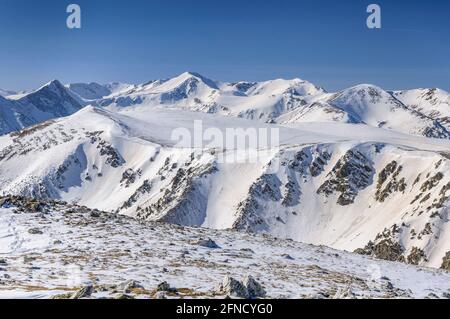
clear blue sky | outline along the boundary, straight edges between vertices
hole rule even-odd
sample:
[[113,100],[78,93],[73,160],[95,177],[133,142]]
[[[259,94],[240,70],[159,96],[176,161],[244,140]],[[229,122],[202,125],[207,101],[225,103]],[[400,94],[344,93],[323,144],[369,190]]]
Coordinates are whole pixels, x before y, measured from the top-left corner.
[[[106,0],[0,0],[0,89],[30,89],[55,78],[65,82],[92,81],[104,82],[117,81],[138,83],[157,78],[166,78],[188,70],[198,72],[210,78],[226,81],[300,77],[334,91],[358,83],[373,83],[388,89],[397,89],[417,87],[440,87],[450,92],[450,0],[421,1],[409,0],[347,0],[343,1],[329,0],[220,0],[145,0],[110,1]],[[381,4],[383,29],[379,30],[368,30],[365,23],[367,17],[366,8],[369,3]],[[66,5],[76,3],[82,7],[82,30],[70,30],[66,28]]]

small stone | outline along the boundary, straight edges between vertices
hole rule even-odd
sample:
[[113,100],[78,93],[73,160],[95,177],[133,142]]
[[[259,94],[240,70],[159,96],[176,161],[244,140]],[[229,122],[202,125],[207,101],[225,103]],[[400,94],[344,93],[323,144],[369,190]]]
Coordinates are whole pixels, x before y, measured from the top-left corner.
[[166,281],[165,281],[158,284],[157,289],[157,291],[162,292],[176,292],[176,289],[171,287]]
[[71,299],[78,299],[90,297],[94,290],[92,285],[88,285],[75,292],[71,297]]
[[90,217],[96,218],[99,218],[101,215],[99,211],[94,211],[96,210],[92,211],[91,210]]
[[156,299],[167,299],[166,294],[166,293],[162,291],[160,291],[158,292],[154,295],[155,300]]
[[247,290],[247,294],[248,298],[262,298],[266,296],[266,292],[262,286],[251,276],[249,275],[244,278],[243,283]]
[[338,288],[338,289],[333,297],[333,299],[355,299],[356,297],[356,296],[349,286],[345,288]]
[[23,262],[26,263],[30,263],[36,260],[36,257],[30,256],[24,256],[23,258]]
[[325,299],[329,298],[329,295],[325,293],[321,292],[316,293],[315,295],[311,296],[311,299]]
[[7,263],[6,259],[0,259],[0,265],[6,265]]
[[123,299],[121,300],[128,299],[136,299],[133,296],[125,294],[120,294],[116,296],[115,299]]
[[34,235],[40,235],[44,233],[40,230],[41,229],[36,228],[32,228],[28,230],[28,233]]
[[226,295],[239,298],[248,298],[248,293],[247,289],[244,285],[244,284],[237,280],[229,276],[226,276],[223,281],[219,286],[216,291],[219,294]]
[[73,294],[67,293],[65,294],[60,294],[52,296],[51,299],[71,299],[72,295]]
[[393,290],[394,288],[393,284],[389,281],[384,281],[381,285],[382,288],[386,290]]
[[125,291],[123,292],[127,293],[131,292],[132,289],[142,289],[143,287],[137,281],[131,280],[129,280],[121,284],[119,284],[117,288],[120,290]]
[[294,258],[288,254],[282,254],[282,257],[288,260],[294,260]]
[[197,242],[197,245],[204,247],[213,249],[217,249],[220,248],[212,239],[208,238],[209,239],[202,239]]

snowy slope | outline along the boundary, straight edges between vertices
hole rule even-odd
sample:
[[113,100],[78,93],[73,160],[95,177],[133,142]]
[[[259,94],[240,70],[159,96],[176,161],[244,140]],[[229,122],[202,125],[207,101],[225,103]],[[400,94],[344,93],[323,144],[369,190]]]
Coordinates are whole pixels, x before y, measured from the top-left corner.
[[352,121],[358,123],[365,123],[372,126],[395,130],[415,135],[421,135],[429,137],[442,138],[448,138],[450,135],[446,129],[432,119],[421,113],[406,106],[389,93],[376,86],[370,85],[358,85],[336,94],[329,99],[330,103],[348,114]]
[[432,89],[418,89],[402,91],[396,91],[392,93],[396,98],[412,108],[428,116],[433,119],[438,121],[450,131],[450,94],[443,90],[434,88]]
[[221,83],[206,78],[196,73],[186,72],[172,79],[151,81],[145,84],[137,86],[132,90],[126,93],[122,92],[99,102],[102,106],[121,107],[135,105],[143,105],[157,107],[180,108],[211,113],[217,113],[246,118],[268,121],[272,120],[287,110],[292,109],[303,103],[301,98],[323,92],[323,90],[305,81],[299,79],[289,80],[278,80],[256,83],[241,82],[237,83]]
[[19,130],[44,121],[55,118],[69,115],[81,109],[84,105],[82,100],[63,86],[59,81],[55,80],[50,82],[38,89],[29,93],[22,94],[14,96],[9,96],[8,99],[0,97],[0,134],[5,134],[10,132]]
[[[352,251],[361,247],[359,252],[389,259],[436,267],[442,267],[444,255],[450,250],[448,214],[450,191],[450,141],[413,136],[360,124],[324,123],[293,124],[289,127],[202,113],[169,109],[150,109],[145,106],[135,106],[115,112],[96,107],[88,107],[68,117],[56,120],[0,138],[0,188],[4,194],[16,194],[40,198],[54,198],[108,211],[114,211],[143,219],[162,221],[190,226],[201,226],[218,229],[232,228],[246,231],[267,233],[280,237]],[[172,132],[183,127],[193,133],[195,120],[202,120],[204,129],[215,128],[223,132],[228,128],[279,128],[281,147],[259,147],[255,150],[258,161],[222,161],[222,156],[235,156],[235,149],[223,148],[221,143],[205,143],[200,153],[189,143],[181,144],[172,139]]]
[[[140,222],[122,215],[117,215],[64,204],[7,197],[0,199],[0,270],[2,277],[0,288],[0,298],[222,298],[229,294],[235,299],[238,290],[219,289],[225,278],[231,277],[239,281],[251,275],[265,292],[259,291],[260,297],[279,298],[449,298],[450,276],[448,272],[384,261],[328,248],[275,239],[271,237],[228,231],[218,231],[201,228],[189,228],[160,223]],[[171,289],[162,289],[162,282],[167,282]]]
[[107,88],[107,87],[94,82],[90,82],[92,83],[76,83],[68,84],[66,87],[70,90],[75,93],[82,98],[88,100],[93,100],[100,99],[109,95],[113,92]]
[[115,82],[110,83],[106,84],[100,84],[93,82],[89,83],[73,83],[66,85],[69,90],[88,102],[95,103],[95,100],[100,100],[107,97],[111,95],[124,94],[133,90],[136,86],[131,84]]

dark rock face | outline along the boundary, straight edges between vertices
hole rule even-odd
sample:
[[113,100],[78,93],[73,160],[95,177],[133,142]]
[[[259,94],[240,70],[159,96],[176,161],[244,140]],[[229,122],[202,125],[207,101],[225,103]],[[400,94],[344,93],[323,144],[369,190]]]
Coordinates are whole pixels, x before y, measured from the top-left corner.
[[404,192],[407,186],[404,177],[398,180],[398,176],[402,170],[404,168],[395,161],[390,162],[378,175],[377,189],[375,197],[378,202],[383,202],[394,192]]
[[373,252],[374,256],[380,259],[382,259],[392,261],[401,261],[402,259],[403,249],[399,243],[386,239],[373,246]]
[[249,195],[246,200],[245,200],[238,205],[236,214],[238,217],[233,226],[233,228],[237,229],[250,231],[260,227],[264,228],[265,222],[258,214],[258,212],[261,208],[260,201],[266,201],[268,200],[276,202],[281,200],[282,196],[280,188],[282,184],[276,174],[263,174],[250,188]]
[[[141,208],[137,211],[137,217],[145,219],[156,219],[162,217],[158,220],[175,224],[180,224],[184,225],[197,226],[203,222],[207,203],[207,197],[197,190],[201,189],[198,184],[204,178],[217,172],[217,167],[212,163],[197,165],[194,163],[187,163],[186,167],[177,169],[176,173],[169,185],[165,188],[161,189],[163,196],[155,202],[148,206]],[[169,167],[169,162],[167,161],[166,166]],[[159,173],[162,174],[164,170]]]
[[309,168],[312,176],[315,177],[319,176],[323,171],[325,166],[331,158],[331,154],[327,151],[323,151],[319,153],[319,154],[312,162]]
[[300,200],[301,193],[300,190],[300,186],[295,176],[288,176],[288,182],[285,186],[286,192],[283,199],[282,204],[283,206],[287,207],[291,207],[296,205],[299,204]]
[[416,247],[413,247],[411,252],[410,253],[407,258],[407,262],[410,264],[417,265],[423,260],[426,260],[426,258],[425,254],[423,250]]
[[[412,204],[420,200],[420,203],[424,203],[431,198],[431,191],[440,184],[441,180],[444,178],[444,174],[442,172],[438,172],[432,177],[427,176],[427,180],[422,184],[420,188],[420,192],[414,199],[411,203]],[[441,198],[434,202],[431,207],[438,208],[442,207],[444,203],[448,200],[449,196],[445,194],[449,188],[450,190],[450,181],[448,184],[443,186],[440,192]]]
[[374,241],[370,241],[364,248],[357,249],[353,252],[360,254],[373,256],[380,259],[392,261],[406,262],[404,254],[405,250],[399,242],[397,238],[399,233],[402,231],[401,228],[394,224],[390,229],[386,229],[381,233],[377,235]]
[[450,251],[448,252],[447,252],[445,257],[443,259],[442,266],[441,264],[441,269],[442,269],[450,271]]
[[135,183],[137,179],[141,177],[142,173],[143,172],[139,169],[135,171],[134,170],[130,168],[123,172],[122,177],[120,183],[126,187],[124,188],[128,188],[131,185]]
[[0,196],[0,208],[16,207],[17,212],[34,213],[44,213],[48,211],[55,202],[50,200],[43,201],[36,199],[19,196],[8,195],[10,196]]
[[130,198],[125,202],[123,204],[119,210],[124,209],[130,208],[135,203],[136,203],[139,198],[144,195],[149,193],[152,189],[152,184],[150,180],[145,180],[142,184]]
[[90,138],[90,143],[97,146],[96,147],[99,151],[100,156],[106,157],[106,164],[110,165],[111,167],[116,168],[125,164],[125,161],[121,155],[110,143],[105,140],[101,138],[102,131],[98,131],[96,132],[87,132],[86,137]]
[[349,150],[337,163],[328,175],[329,179],[322,184],[317,191],[318,194],[323,194],[327,196],[331,195],[335,193],[340,193],[337,202],[340,205],[345,206],[353,203],[359,191],[370,185],[375,171],[369,160],[361,153],[355,150]]

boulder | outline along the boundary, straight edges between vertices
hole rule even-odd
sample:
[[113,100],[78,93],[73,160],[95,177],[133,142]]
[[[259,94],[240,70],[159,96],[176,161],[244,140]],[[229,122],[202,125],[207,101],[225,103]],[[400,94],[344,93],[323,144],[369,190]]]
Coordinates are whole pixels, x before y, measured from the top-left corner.
[[249,275],[244,278],[243,283],[247,291],[247,296],[252,299],[257,298],[262,298],[266,296],[266,292],[262,286],[251,276]]
[[166,281],[159,283],[156,290],[158,291],[156,292],[170,292],[175,293],[177,291],[176,288],[171,287]]
[[94,289],[92,285],[88,285],[83,287],[82,288],[73,294],[72,293],[71,299],[76,299],[87,298],[91,296],[94,291]]
[[34,235],[40,235],[44,233],[40,230],[41,229],[36,228],[32,228],[28,230],[28,233]]
[[197,242],[197,245],[204,247],[213,249],[217,249],[220,248],[212,239],[208,238],[209,239],[202,239]]
[[441,269],[447,270],[450,271],[450,250],[449,253],[448,251],[443,259],[442,266],[441,264]]
[[128,281],[122,283],[117,286],[117,289],[126,293],[128,293],[133,289],[142,289],[143,287],[136,281],[132,280],[128,280]]
[[235,279],[230,276],[226,276],[223,281],[219,286],[216,292],[220,294],[225,294],[225,295],[239,298],[243,298],[247,299],[249,297],[247,289],[243,283]]

